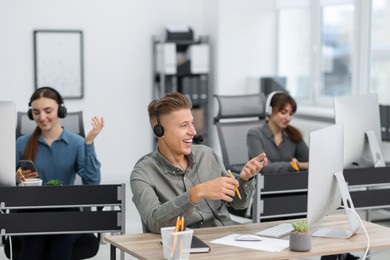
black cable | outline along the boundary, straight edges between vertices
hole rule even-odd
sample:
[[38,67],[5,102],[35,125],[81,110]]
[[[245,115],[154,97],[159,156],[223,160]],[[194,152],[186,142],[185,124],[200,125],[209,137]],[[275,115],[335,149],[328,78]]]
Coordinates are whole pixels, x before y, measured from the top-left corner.
[[[216,211],[214,211],[206,199],[205,200],[205,201],[207,205],[211,211],[214,217],[215,217],[224,227],[225,225]],[[200,176],[198,171],[198,167],[196,162],[194,158],[194,160],[195,168],[197,176],[199,183],[201,183]],[[187,176],[193,184],[194,184],[191,179]]]
[[[194,187],[195,185],[195,184],[192,180],[186,173],[186,172],[182,166],[181,165],[179,161],[174,154],[172,150],[168,144],[165,140],[164,138],[162,139],[169,149],[172,155],[175,159],[179,165],[184,174],[185,174],[190,181],[193,185]],[[224,226],[225,226],[217,212],[214,211],[206,199],[204,199],[207,205],[211,211],[214,217]],[[200,185],[201,182],[198,170],[198,167],[196,162],[194,158],[194,160],[195,168],[197,176]]]

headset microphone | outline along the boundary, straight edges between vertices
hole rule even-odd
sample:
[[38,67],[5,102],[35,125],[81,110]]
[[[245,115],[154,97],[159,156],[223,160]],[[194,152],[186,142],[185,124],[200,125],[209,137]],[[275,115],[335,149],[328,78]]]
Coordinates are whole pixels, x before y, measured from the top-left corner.
[[203,136],[199,134],[196,134],[193,138],[193,142],[197,144],[199,144],[203,142],[204,140]]

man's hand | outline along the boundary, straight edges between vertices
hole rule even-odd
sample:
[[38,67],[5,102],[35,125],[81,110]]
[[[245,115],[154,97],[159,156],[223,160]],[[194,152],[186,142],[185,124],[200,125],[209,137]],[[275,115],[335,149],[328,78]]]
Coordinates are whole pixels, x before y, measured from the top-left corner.
[[213,200],[223,200],[229,202],[233,201],[233,196],[235,196],[235,187],[239,185],[238,181],[227,176],[225,177],[220,177],[210,181],[197,185],[190,190],[190,201],[194,204],[198,204],[202,199]]
[[262,168],[263,168],[268,164],[268,160],[265,153],[262,153],[257,156],[246,163],[242,170],[240,174],[240,179],[245,182],[246,181],[247,181],[258,174]]

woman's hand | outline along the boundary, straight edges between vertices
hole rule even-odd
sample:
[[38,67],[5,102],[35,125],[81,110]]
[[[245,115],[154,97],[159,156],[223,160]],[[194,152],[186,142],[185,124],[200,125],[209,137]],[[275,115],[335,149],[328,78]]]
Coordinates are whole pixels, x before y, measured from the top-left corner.
[[94,116],[92,119],[91,126],[92,124],[92,129],[89,131],[86,137],[85,142],[87,144],[92,144],[97,135],[98,135],[104,126],[104,121],[102,117],[99,119],[98,117]]
[[34,178],[39,178],[39,176],[38,172],[33,171],[29,170],[23,170],[20,168],[19,167],[16,173],[16,182],[19,183],[22,181],[25,181],[25,179]]

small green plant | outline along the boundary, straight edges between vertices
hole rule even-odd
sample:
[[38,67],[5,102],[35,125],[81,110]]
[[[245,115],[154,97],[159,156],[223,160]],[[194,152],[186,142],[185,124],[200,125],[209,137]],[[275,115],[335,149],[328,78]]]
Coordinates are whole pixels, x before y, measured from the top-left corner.
[[46,184],[46,186],[60,186],[62,185],[62,181],[55,179],[51,179],[53,180],[49,180]]
[[303,220],[295,222],[291,225],[293,225],[293,230],[294,228],[293,232],[298,233],[307,233],[309,230],[309,225],[306,220]]

